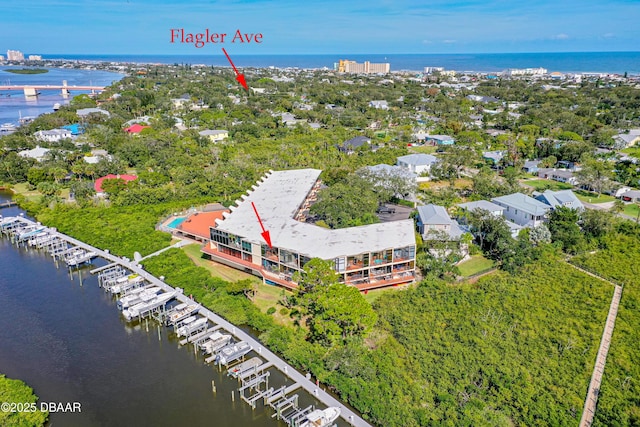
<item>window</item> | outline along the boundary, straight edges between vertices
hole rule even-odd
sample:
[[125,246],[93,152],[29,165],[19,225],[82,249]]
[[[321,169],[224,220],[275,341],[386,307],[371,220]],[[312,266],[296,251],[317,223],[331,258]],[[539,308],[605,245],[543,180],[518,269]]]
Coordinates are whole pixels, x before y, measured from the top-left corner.
[[243,240],[242,243],[242,250],[247,252],[251,252],[252,250],[252,248],[251,243]]

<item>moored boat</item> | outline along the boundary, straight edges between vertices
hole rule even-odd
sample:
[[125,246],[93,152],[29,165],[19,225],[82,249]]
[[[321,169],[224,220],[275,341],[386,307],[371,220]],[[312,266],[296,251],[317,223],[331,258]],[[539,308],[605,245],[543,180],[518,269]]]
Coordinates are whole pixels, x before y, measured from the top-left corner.
[[340,408],[334,407],[329,407],[323,410],[317,409],[307,414],[306,418],[300,425],[300,427],[326,427],[330,426],[332,422],[336,420],[340,414]]

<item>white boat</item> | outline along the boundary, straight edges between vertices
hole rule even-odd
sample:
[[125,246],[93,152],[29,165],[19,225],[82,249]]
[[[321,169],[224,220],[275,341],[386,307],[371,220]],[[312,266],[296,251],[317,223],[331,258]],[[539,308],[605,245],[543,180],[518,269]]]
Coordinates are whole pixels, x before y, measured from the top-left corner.
[[5,123],[1,125],[0,126],[0,133],[12,133],[16,131],[18,129],[17,128],[14,124],[10,123]]
[[130,321],[142,314],[146,313],[163,305],[176,296],[176,292],[175,291],[169,292],[158,295],[156,298],[148,302],[142,302],[122,311],[125,318]]
[[178,336],[187,336],[198,330],[199,330],[205,327],[209,319],[202,317],[184,326],[178,328],[176,332]]
[[86,251],[81,251],[81,252],[67,259],[66,262],[68,266],[76,266],[85,263],[89,262],[98,255],[93,251],[84,252]]
[[340,413],[340,408],[336,407],[330,407],[323,410],[317,409],[311,412],[306,416],[304,421],[300,425],[300,427],[328,427],[339,417]]
[[251,351],[252,349],[251,345],[245,341],[241,341],[241,342],[227,346],[221,349],[217,355],[214,363],[226,365],[242,357]]
[[233,377],[237,377],[241,376],[245,373],[251,372],[255,372],[256,368],[263,364],[263,360],[258,357],[254,357],[233,367],[228,369],[228,375]]
[[230,343],[232,338],[231,334],[223,334],[217,331],[205,342],[201,346],[203,353],[208,354],[212,354],[216,352]]
[[175,324],[197,312],[199,308],[199,305],[194,303],[193,304],[181,303],[172,310],[172,312],[167,319],[167,324],[170,325],[175,325]]
[[114,285],[108,288],[109,291],[114,294],[119,294],[133,288],[138,288],[142,285],[144,281],[143,277],[136,274],[122,278],[118,279]]
[[61,104],[59,103],[54,103],[53,107],[52,107],[54,111],[56,111],[60,109],[61,108]]
[[151,301],[156,298],[158,293],[162,289],[159,287],[150,287],[148,288],[138,288],[141,290],[138,292],[133,292],[130,294],[123,297],[117,301],[117,306],[119,310],[124,310],[134,306],[137,304],[144,303]]

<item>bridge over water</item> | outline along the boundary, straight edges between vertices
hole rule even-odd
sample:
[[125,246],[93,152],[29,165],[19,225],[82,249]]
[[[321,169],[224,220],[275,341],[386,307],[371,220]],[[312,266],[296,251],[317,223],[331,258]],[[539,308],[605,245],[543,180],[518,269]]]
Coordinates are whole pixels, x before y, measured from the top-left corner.
[[75,91],[90,91],[93,93],[103,91],[106,86],[84,85],[67,85],[67,81],[63,81],[61,85],[40,85],[36,84],[32,85],[31,84],[15,85],[0,85],[0,91],[18,91],[23,90],[25,97],[36,97],[38,94],[38,90],[61,90],[63,96],[68,96],[72,90]]

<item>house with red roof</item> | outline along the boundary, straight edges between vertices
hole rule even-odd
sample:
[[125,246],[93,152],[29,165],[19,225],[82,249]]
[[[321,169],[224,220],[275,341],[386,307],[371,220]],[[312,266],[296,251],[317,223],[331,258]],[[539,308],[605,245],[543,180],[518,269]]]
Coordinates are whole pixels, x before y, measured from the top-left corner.
[[94,184],[94,188],[97,194],[104,194],[104,191],[102,187],[103,180],[116,179],[120,179],[126,182],[137,180],[137,176],[133,175],[126,175],[128,174],[119,175],[109,174],[105,176],[98,178]]
[[142,125],[141,125],[137,123],[125,129],[125,133],[126,132],[130,134],[139,134],[142,130],[147,128],[151,128],[150,126]]

